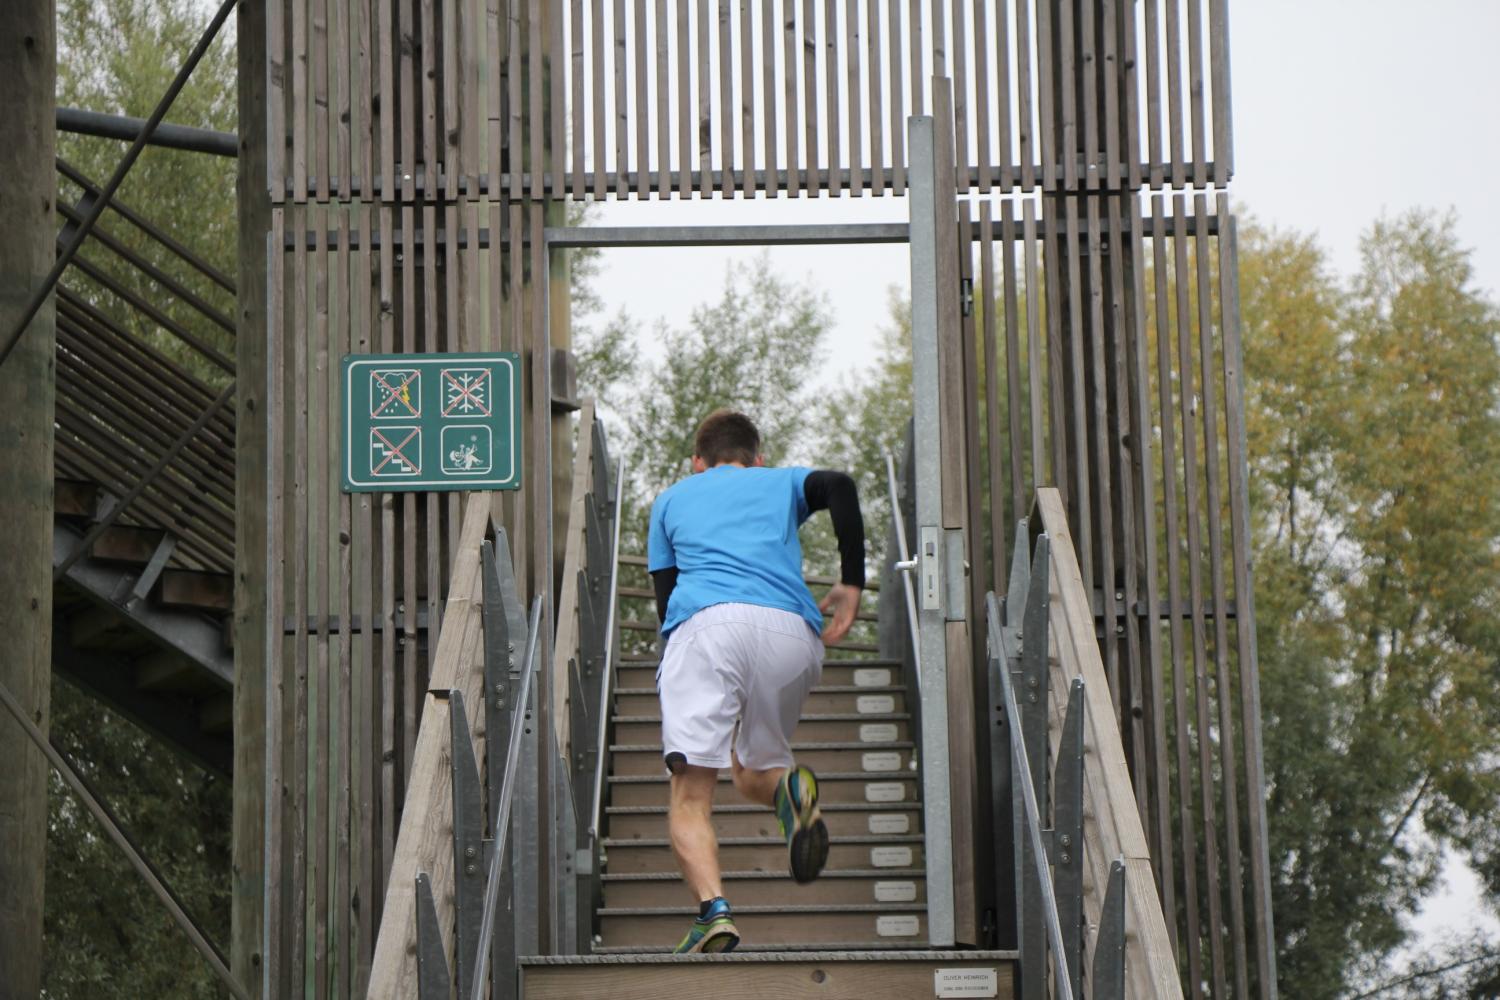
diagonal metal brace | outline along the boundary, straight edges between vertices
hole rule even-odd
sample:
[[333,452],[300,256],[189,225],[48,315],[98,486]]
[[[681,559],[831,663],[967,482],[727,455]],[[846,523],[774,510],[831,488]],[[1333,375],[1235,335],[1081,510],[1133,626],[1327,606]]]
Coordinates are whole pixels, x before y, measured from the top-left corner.
[[485,863],[484,818],[479,770],[474,756],[472,738],[461,690],[454,689],[449,692],[451,771],[453,815],[454,906],[455,912],[455,961],[460,996],[470,992],[471,980],[477,957],[479,923],[482,919]]
[[426,872],[416,875],[415,884],[417,901],[416,914],[417,936],[418,1000],[448,1000],[451,988],[450,973],[444,951],[430,879]]
[[1054,868],[1054,881],[1067,970],[1071,981],[1077,985],[1080,981],[1084,935],[1082,854],[1084,754],[1083,721],[1085,708],[1083,679],[1075,678],[1071,685],[1054,778],[1054,818],[1049,855]]
[[1092,997],[1096,1000],[1125,1000],[1125,865],[1122,857],[1111,863],[1108,885],[1102,909],[1092,964]]

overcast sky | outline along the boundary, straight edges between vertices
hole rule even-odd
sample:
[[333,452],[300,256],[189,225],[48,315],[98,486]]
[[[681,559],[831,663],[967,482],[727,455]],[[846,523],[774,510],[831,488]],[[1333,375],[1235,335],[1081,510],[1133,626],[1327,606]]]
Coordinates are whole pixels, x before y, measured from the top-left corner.
[[[1357,266],[1359,236],[1377,217],[1419,207],[1455,211],[1460,238],[1474,253],[1476,284],[1500,298],[1500,51],[1500,0],[1359,0],[1232,0],[1230,5],[1233,105],[1237,173],[1229,187],[1239,209],[1265,223],[1316,232],[1338,270],[1348,273]],[[870,355],[873,329],[886,320],[886,287],[908,288],[908,260],[904,247],[782,248],[772,251],[773,265],[784,274],[809,280],[826,292],[836,321],[826,377],[858,368]],[[606,254],[598,288],[610,313],[623,308],[650,328],[659,320],[681,325],[693,306],[720,288],[725,266],[758,250],[617,250]],[[744,203],[616,203],[595,214],[596,225],[635,225],[906,220],[906,205],[901,199],[883,198],[761,203],[748,213]],[[1500,924],[1481,914],[1477,882],[1465,868],[1449,865],[1445,889],[1435,895],[1416,920],[1425,943],[1473,930],[1477,918],[1500,934]]]

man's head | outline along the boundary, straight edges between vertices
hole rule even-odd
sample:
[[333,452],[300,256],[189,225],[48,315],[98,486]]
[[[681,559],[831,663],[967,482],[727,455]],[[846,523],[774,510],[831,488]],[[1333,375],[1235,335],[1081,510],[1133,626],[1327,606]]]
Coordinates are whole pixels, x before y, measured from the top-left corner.
[[693,468],[696,473],[723,464],[730,463],[755,467],[764,463],[760,454],[760,434],[753,421],[745,414],[728,409],[719,409],[709,415],[698,428],[695,438]]

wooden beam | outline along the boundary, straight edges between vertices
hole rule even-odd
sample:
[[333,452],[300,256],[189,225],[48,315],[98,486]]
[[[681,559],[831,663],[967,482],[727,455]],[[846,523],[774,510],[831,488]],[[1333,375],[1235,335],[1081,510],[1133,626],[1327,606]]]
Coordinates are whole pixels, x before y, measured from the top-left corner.
[[[1052,672],[1049,731],[1054,757],[1058,751],[1066,706],[1064,693],[1075,678],[1085,683],[1084,763],[1084,874],[1085,914],[1095,937],[1111,862],[1123,857],[1126,868],[1126,972],[1129,995],[1174,1000],[1183,997],[1176,962],[1154,882],[1148,843],[1141,821],[1099,649],[1089,597],[1074,550],[1061,495],[1055,488],[1038,489],[1036,503],[1052,552],[1050,631]],[[1085,942],[1091,956],[1094,940]]]
[[167,606],[195,608],[215,612],[227,612],[232,609],[234,597],[233,578],[226,574],[180,569],[168,569],[161,576],[158,597],[160,603]]
[[[468,496],[445,611],[427,691],[424,696],[415,750],[408,771],[407,793],[396,841],[370,979],[369,1000],[403,1000],[416,995],[415,908],[415,877],[422,872],[430,877],[446,953],[451,953],[454,908],[448,903],[453,888],[452,827],[452,790],[449,778],[449,690],[462,690],[466,705],[476,707],[470,720],[483,719],[477,709],[483,697],[480,550],[489,518],[490,494],[475,492]],[[483,737],[477,740],[476,757],[483,759]]]
[[557,537],[564,550],[563,566],[558,578],[561,592],[558,601],[557,628],[552,669],[553,679],[553,721],[559,750],[570,759],[569,660],[578,657],[579,638],[578,597],[575,582],[578,572],[583,569],[585,508],[593,467],[593,425],[595,414],[594,399],[584,399],[580,412],[569,502],[565,512],[566,518],[558,528]]

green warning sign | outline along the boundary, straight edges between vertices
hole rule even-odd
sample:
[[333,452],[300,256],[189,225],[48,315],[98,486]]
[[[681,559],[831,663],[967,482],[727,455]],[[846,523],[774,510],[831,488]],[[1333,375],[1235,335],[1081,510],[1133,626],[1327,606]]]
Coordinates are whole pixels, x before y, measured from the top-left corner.
[[512,489],[520,488],[520,362],[516,353],[485,354],[349,355],[343,359],[343,487],[346,492]]

